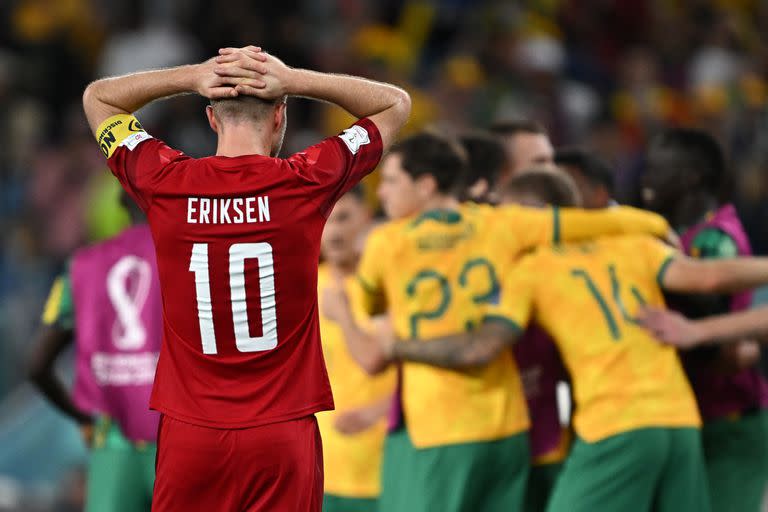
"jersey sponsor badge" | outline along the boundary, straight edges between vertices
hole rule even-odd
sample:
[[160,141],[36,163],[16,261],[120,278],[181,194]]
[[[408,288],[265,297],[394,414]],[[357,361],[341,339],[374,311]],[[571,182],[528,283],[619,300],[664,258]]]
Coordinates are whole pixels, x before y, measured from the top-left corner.
[[362,127],[358,125],[354,125],[349,128],[344,130],[338,137],[342,140],[353,155],[357,153],[362,145],[370,144],[370,138],[368,132]]

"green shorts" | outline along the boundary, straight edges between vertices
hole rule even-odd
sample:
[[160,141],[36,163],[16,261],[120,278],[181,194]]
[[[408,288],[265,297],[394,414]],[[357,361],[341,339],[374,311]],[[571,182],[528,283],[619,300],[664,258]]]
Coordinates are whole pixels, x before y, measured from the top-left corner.
[[713,512],[756,512],[761,510],[762,499],[768,483],[768,411],[762,411],[733,420],[726,419],[706,422],[702,431],[705,461],[711,496]]
[[555,463],[551,464],[535,465],[531,467],[526,490],[524,511],[528,512],[541,512],[545,510],[555,486],[557,480],[562,468],[562,463]]
[[150,510],[155,474],[156,443],[136,445],[125,438],[117,425],[105,418],[99,418],[94,433],[94,446],[90,458],[87,487],[86,512],[146,512]]
[[323,499],[322,512],[377,512],[378,500],[374,498],[357,498],[345,497],[328,494],[324,494]]
[[700,430],[692,428],[644,428],[623,433],[589,444],[578,437],[557,481],[547,512],[636,512],[709,512],[710,504],[702,453]]
[[405,428],[388,435],[385,443],[382,476],[382,492],[379,502],[379,512],[413,512],[509,511],[522,510],[529,467],[529,451],[527,434],[521,434],[495,441],[468,443],[421,449],[414,448]]

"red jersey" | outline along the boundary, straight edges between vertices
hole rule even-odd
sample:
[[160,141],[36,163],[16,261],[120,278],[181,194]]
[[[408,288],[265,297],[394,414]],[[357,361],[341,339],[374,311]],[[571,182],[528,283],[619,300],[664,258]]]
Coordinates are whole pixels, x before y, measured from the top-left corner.
[[110,117],[98,130],[99,145],[108,157],[109,168],[146,213],[155,243],[164,310],[164,338],[149,406],[174,418],[209,427],[240,428],[293,419],[334,407],[322,353],[318,323],[317,278],[321,234],[327,217],[336,201],[376,167],[383,150],[378,128],[369,119],[362,119],[343,132],[284,160],[257,155],[193,159],[146,134],[132,115]]

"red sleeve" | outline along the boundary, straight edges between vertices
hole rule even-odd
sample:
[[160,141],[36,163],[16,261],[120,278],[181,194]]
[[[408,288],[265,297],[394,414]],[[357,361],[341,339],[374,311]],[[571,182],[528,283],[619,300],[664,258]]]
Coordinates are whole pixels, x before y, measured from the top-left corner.
[[183,159],[189,158],[180,151],[172,149],[163,142],[154,138],[148,138],[141,141],[131,149],[124,144],[117,148],[108,160],[108,165],[113,174],[117,177],[122,186],[143,210],[147,211],[152,200],[152,195],[158,184],[167,173],[171,164]]
[[358,183],[368,174],[374,170],[381,158],[383,148],[380,134],[375,124],[371,120],[364,118],[355,123],[338,135],[331,137],[288,158],[289,162],[304,186],[314,189],[313,196],[317,198],[318,207],[324,216],[328,215],[338,199]]

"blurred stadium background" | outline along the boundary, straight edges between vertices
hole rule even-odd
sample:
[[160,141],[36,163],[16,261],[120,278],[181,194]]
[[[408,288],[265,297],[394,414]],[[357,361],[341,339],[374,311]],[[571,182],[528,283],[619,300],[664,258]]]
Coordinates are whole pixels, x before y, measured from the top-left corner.
[[[761,0],[543,0],[527,2],[464,0],[401,1],[325,0],[284,0],[277,2],[178,0],[6,0],[0,3],[0,300],[0,511],[82,510],[82,468],[87,456],[75,427],[56,412],[25,382],[25,362],[48,288],[75,247],[116,233],[126,221],[116,204],[117,188],[87,128],[80,105],[81,90],[93,78],[191,62],[214,55],[219,47],[256,43],[294,66],[361,75],[397,83],[410,90],[415,104],[409,130],[432,124],[455,129],[487,126],[495,120],[525,117],[544,122],[556,144],[586,144],[615,164],[620,202],[637,203],[637,178],[647,137],[663,125],[702,126],[718,136],[730,151],[737,188],[736,202],[757,253],[768,252],[768,40],[768,2]],[[148,130],[195,157],[215,151],[215,140],[206,123],[200,98],[188,96],[147,108],[140,117]],[[286,154],[344,127],[348,121],[340,111],[295,99],[291,105]]]

